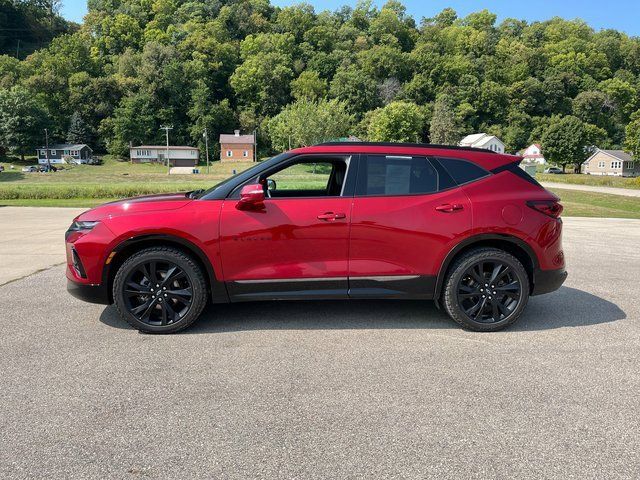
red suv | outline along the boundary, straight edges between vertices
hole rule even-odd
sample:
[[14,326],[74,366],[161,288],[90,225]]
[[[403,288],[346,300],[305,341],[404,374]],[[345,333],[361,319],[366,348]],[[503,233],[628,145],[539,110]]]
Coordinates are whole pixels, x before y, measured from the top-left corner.
[[68,290],[76,297],[96,303],[114,304],[124,320],[142,332],[173,333],[194,323],[207,303],[296,299],[433,299],[457,322],[471,330],[494,331],[514,323],[522,313],[530,296],[557,290],[566,278],[561,240],[560,201],[517,166],[521,158],[477,149],[415,144],[355,143],[339,142],[293,150],[264,161],[204,191],[148,196],[101,205],[78,216],[66,233]]

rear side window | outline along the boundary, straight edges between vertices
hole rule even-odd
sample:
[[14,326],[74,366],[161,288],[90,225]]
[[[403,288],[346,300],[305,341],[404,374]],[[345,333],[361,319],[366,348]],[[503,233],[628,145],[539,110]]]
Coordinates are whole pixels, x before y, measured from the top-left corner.
[[449,188],[451,181],[443,177],[429,160],[424,157],[378,156],[368,156],[365,162],[361,162],[358,175],[356,194],[361,196],[370,195],[382,195],[393,196],[402,195],[425,194],[436,192],[445,188]]
[[460,159],[438,157],[437,160],[451,176],[458,185],[468,183],[484,177],[491,174],[488,171],[477,165],[469,161]]

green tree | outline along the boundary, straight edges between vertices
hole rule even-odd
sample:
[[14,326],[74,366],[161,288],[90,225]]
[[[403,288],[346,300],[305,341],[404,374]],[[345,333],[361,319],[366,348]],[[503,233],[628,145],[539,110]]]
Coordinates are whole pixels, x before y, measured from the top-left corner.
[[82,144],[89,143],[89,135],[86,123],[79,112],[75,111],[71,118],[69,128],[66,137],[66,141],[69,143],[78,144]]
[[390,103],[384,107],[373,112],[368,124],[368,139],[372,141],[395,142],[420,142],[424,135],[425,120],[424,115],[420,107],[413,103],[407,102],[400,101]]
[[454,109],[454,100],[450,95],[444,94],[440,94],[436,99],[434,106],[433,114],[430,124],[430,141],[435,144],[452,145],[457,145],[461,138],[462,133],[460,124]]
[[545,154],[545,158],[553,163],[562,166],[563,172],[569,164],[579,165],[587,158],[589,151],[589,137],[584,122],[573,116],[555,117],[542,136],[541,141],[542,145],[542,149]]
[[273,147],[279,151],[303,146],[307,146],[342,137],[348,136],[354,123],[354,117],[347,110],[345,104],[335,100],[325,100],[315,101],[301,100],[287,106],[277,115],[270,120],[267,126],[270,139]]
[[632,114],[629,122],[625,129],[626,136],[625,137],[624,148],[633,155],[635,160],[640,160],[640,109]]
[[20,155],[23,160],[25,153],[33,152],[36,147],[43,143],[43,129],[46,125],[47,114],[30,92],[19,86],[14,86],[11,90],[0,89],[0,145],[6,150],[12,150]]
[[293,97],[297,100],[303,99],[314,100],[322,98],[326,96],[328,88],[326,80],[322,79],[317,72],[310,70],[306,70],[301,73],[299,77],[291,82],[291,92]]

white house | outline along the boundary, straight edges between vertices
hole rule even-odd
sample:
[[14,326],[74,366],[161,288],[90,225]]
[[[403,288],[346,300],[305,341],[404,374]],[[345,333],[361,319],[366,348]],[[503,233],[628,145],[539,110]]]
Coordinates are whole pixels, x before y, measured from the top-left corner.
[[546,162],[543,154],[541,150],[541,146],[538,144],[532,144],[519,154],[523,157],[524,162],[529,163],[545,164]]
[[[135,146],[130,148],[130,156],[132,163],[147,163],[151,162],[166,163],[167,153],[167,146],[140,145],[142,146]],[[197,166],[199,158],[199,149],[194,147],[184,146],[169,146],[168,149],[170,162],[171,166],[178,167],[192,167]]]
[[459,146],[471,147],[485,149],[493,151],[497,153],[505,153],[505,145],[498,137],[484,133],[474,134],[468,135],[460,141]]

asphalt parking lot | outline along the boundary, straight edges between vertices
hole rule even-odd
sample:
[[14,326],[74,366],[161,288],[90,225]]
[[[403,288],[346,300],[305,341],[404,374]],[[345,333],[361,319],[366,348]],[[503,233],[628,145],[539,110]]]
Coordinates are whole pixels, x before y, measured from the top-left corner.
[[66,294],[63,266],[56,266],[0,286],[0,361],[0,478],[528,478],[639,478],[640,470],[640,220],[565,219],[565,245],[570,274],[565,286],[556,293],[532,299],[522,320],[506,332],[483,334],[461,331],[430,303],[404,301],[261,303],[210,307],[202,320],[186,332],[170,336],[143,335],[127,327],[112,307],[85,304]]

